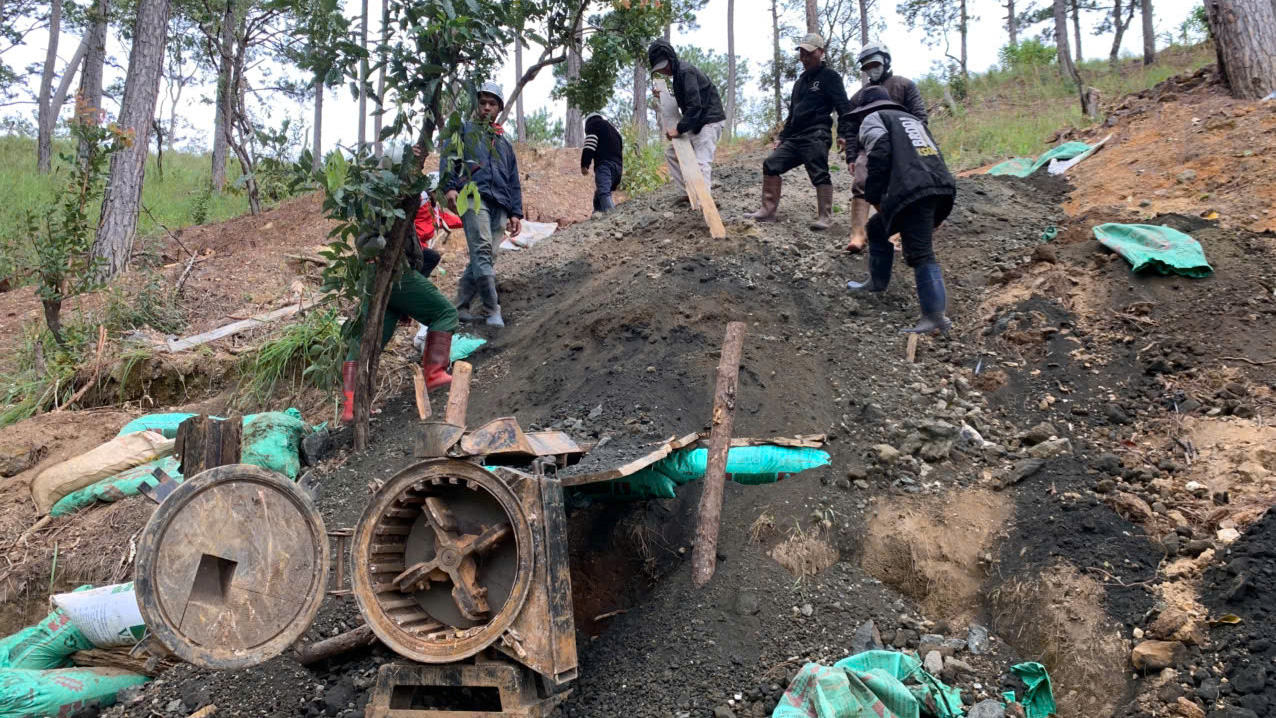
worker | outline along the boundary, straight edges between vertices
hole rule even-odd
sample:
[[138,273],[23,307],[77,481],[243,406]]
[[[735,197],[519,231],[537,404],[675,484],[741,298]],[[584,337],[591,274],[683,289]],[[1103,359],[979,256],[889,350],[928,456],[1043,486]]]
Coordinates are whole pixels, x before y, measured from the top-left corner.
[[592,113],[586,116],[584,124],[585,136],[581,157],[581,175],[588,175],[592,162],[595,179],[595,191],[593,199],[593,212],[598,213],[606,213],[615,207],[612,194],[620,186],[623,170],[623,140],[617,129],[599,113]]
[[865,200],[878,210],[867,223],[869,278],[863,282],[848,282],[848,289],[856,293],[885,292],[889,283],[895,253],[888,237],[895,232],[900,233],[904,260],[913,268],[922,317],[919,322],[904,333],[928,333],[938,330],[946,334],[951,325],[945,313],[947,302],[942,273],[933,251],[932,232],[947,218],[953,206],[957,186],[925,124],[892,98],[886,88],[872,85],[862,91],[861,104],[851,112],[859,127],[858,147],[866,154]]
[[[665,135],[670,141],[678,137],[685,137],[690,141],[707,189],[711,185],[712,165],[716,151],[716,147],[724,129],[726,118],[718,90],[705,73],[693,65],[680,61],[672,45],[666,40],[660,39],[650,44],[648,58],[653,73],[672,78],[672,92],[682,117],[675,127],[666,128]],[[671,177],[685,195],[684,179],[671,141],[665,152]]]
[[763,163],[762,207],[750,216],[757,221],[775,221],[781,194],[783,173],[803,164],[817,196],[817,218],[808,226],[814,230],[828,230],[832,220],[833,193],[828,158],[832,143],[832,112],[838,114],[839,148],[845,147],[844,133],[850,130],[844,116],[850,107],[841,75],[824,64],[826,43],[820,34],[810,33],[796,46],[803,69],[792,90],[788,116],[771,153]]
[[[883,87],[893,100],[924,125],[928,124],[928,116],[924,102],[915,83],[907,78],[893,74],[891,67],[891,55],[886,45],[875,41],[864,46],[858,56],[860,70],[868,77],[867,84],[852,96],[850,102],[853,108],[864,103],[864,93],[871,87]],[[864,198],[864,153],[858,142],[859,128],[858,123],[852,120],[847,137],[847,161],[853,177],[851,213],[851,233],[846,249],[854,253],[862,252],[866,239],[865,229],[869,213],[869,204]]]
[[[439,253],[422,246],[413,227],[411,235],[404,244],[404,256],[409,266],[392,285],[382,325],[381,346],[387,345],[401,319],[410,317],[428,328],[422,358],[422,367],[428,391],[450,385],[452,379],[448,371],[453,333],[458,325],[458,314],[456,309],[428,278],[440,259]],[[351,336],[342,370],[343,406],[340,420],[346,423],[353,422],[356,363],[362,338],[361,333]],[[355,242],[363,253],[370,247],[377,249],[384,247],[389,228],[382,226],[365,231]],[[366,299],[360,311],[365,318],[368,307]],[[368,271],[368,284],[370,288],[373,273]],[[419,207],[418,213],[429,210],[425,207]]]
[[477,294],[486,312],[486,325],[504,327],[494,271],[495,253],[506,230],[514,238],[520,233],[523,214],[522,192],[517,161],[513,146],[496,120],[504,107],[502,88],[498,83],[488,82],[482,85],[477,94],[477,108],[473,120],[464,124],[462,134],[464,163],[458,160],[450,161],[446,142],[440,166],[440,188],[445,194],[447,207],[456,213],[458,193],[471,181],[475,183],[481,200],[477,208],[471,204],[461,216],[469,253],[469,263],[458,281],[458,293],[455,304],[462,321],[476,321],[468,307]]

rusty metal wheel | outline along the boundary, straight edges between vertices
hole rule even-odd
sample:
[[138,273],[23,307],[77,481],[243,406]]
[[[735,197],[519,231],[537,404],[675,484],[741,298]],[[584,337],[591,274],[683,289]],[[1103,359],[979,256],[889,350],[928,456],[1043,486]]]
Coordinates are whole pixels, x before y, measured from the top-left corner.
[[529,591],[534,561],[533,534],[517,496],[498,477],[473,463],[442,458],[424,462],[399,472],[376,492],[356,528],[351,550],[352,584],[362,614],[379,638],[402,656],[426,663],[447,663],[471,656],[499,640],[522,609]]

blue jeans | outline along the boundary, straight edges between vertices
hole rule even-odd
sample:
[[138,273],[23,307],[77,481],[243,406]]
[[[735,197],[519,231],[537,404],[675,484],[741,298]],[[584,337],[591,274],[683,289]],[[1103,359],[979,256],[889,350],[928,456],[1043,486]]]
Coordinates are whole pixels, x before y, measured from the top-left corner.
[[622,166],[613,161],[595,162],[594,170],[595,186],[595,192],[593,200],[593,210],[597,212],[608,212],[615,206],[611,193],[620,185],[622,170]]
[[481,200],[481,208],[476,212],[472,207],[461,217],[469,254],[469,262],[461,278],[468,278],[476,283],[482,278],[494,275],[494,261],[497,248],[504,235],[505,227],[508,217],[506,210],[491,198],[484,196]]

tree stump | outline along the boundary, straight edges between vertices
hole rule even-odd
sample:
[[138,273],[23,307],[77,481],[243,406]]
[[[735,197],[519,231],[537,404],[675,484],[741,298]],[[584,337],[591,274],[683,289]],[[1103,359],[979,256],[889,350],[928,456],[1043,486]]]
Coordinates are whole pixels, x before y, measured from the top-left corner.
[[229,464],[240,463],[241,451],[242,417],[234,416],[223,420],[201,414],[188,418],[179,425],[174,450],[180,461],[179,472],[188,479],[206,470]]

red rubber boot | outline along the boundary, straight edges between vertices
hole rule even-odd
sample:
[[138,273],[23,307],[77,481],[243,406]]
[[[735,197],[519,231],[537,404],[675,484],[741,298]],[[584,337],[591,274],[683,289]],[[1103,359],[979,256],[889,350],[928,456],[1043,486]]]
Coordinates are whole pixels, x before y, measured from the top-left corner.
[[450,385],[453,377],[447,372],[450,362],[450,352],[453,334],[447,332],[437,331],[427,331],[425,350],[422,357],[423,372],[425,375],[427,391],[433,389]]
[[343,405],[341,415],[341,421],[344,423],[352,423],[354,416],[354,395],[357,370],[356,361],[344,361],[342,368],[343,396]]

